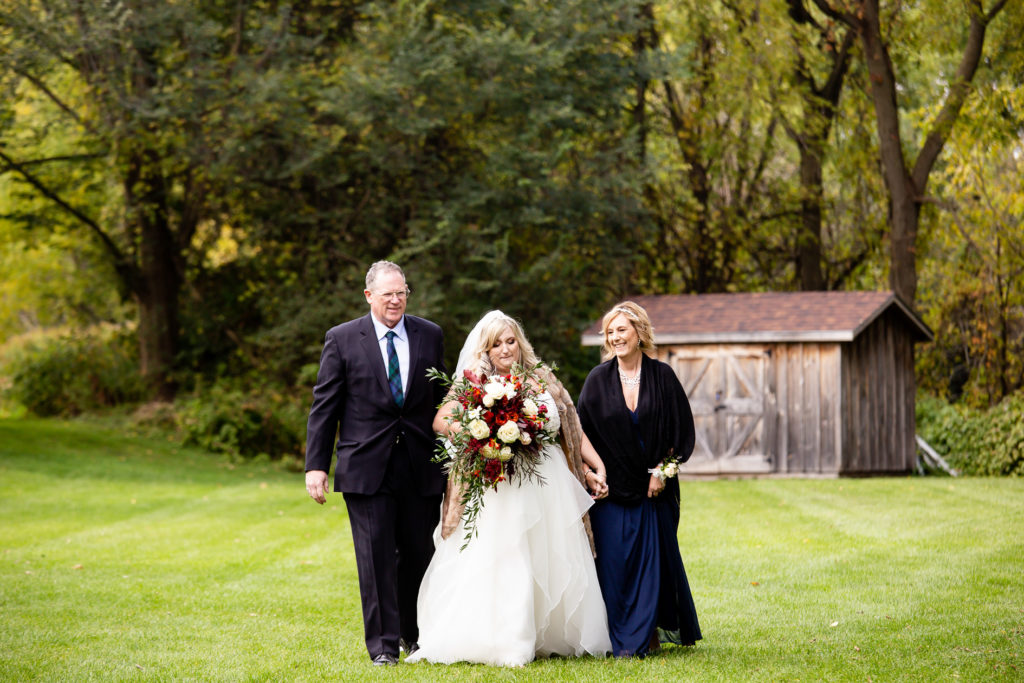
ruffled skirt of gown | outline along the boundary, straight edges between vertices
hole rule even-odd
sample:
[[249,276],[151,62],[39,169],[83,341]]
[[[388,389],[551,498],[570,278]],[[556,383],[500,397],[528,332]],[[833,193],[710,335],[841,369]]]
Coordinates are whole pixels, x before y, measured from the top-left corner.
[[587,653],[602,656],[611,650],[607,620],[590,546],[580,519],[594,501],[569,471],[561,448],[548,445],[539,468],[544,484],[529,479],[519,485],[506,483],[486,493],[477,520],[477,534],[461,553],[465,532],[462,522],[447,540],[440,537],[440,525],[435,532],[435,552],[424,577],[418,596],[419,650],[405,660],[450,663],[461,661],[519,667],[541,655],[581,656]]

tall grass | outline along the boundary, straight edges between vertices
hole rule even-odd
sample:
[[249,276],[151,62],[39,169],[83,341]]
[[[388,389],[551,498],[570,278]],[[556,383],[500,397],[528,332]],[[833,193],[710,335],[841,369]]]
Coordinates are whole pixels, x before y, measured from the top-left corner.
[[693,648],[668,648],[644,660],[548,660],[511,670],[472,665],[403,665],[383,672],[371,667],[364,648],[353,552],[343,501],[333,493],[323,508],[307,500],[301,475],[267,463],[238,464],[166,441],[127,434],[77,422],[0,419],[0,680],[263,680],[768,681],[1019,680],[1024,678],[1024,481],[1003,479],[893,478],[875,479],[684,482],[680,543],[706,639]]

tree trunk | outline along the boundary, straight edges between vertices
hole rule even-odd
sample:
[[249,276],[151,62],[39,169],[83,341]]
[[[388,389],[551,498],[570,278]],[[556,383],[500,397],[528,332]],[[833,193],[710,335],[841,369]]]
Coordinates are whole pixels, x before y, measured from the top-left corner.
[[132,155],[126,182],[126,196],[132,209],[129,215],[137,224],[132,233],[139,235],[137,280],[132,288],[139,315],[138,331],[141,373],[160,400],[173,399],[176,389],[173,371],[178,350],[179,333],[178,306],[183,277],[177,266],[177,246],[171,228],[167,209],[165,180],[160,173],[155,155],[150,151]]
[[[981,58],[987,26],[1006,4],[1007,0],[997,0],[988,12],[984,11],[981,0],[968,0],[969,30],[960,63],[950,84],[944,103],[928,133],[911,172],[904,158],[902,141],[900,136],[895,74],[882,34],[879,0],[862,0],[860,19],[842,18],[848,25],[859,30],[871,84],[871,91],[876,117],[884,179],[890,196],[890,287],[911,306],[916,298],[917,279],[916,266],[916,244],[921,206],[930,173],[949,135],[970,90],[970,86]],[[815,3],[835,16],[836,10],[820,0]]]
[[881,33],[878,0],[867,0],[863,5],[864,13],[860,33],[871,85],[871,93],[874,105],[884,180],[890,197],[890,285],[893,291],[907,303],[912,304],[916,297],[917,278],[916,267],[916,240],[920,207],[917,200],[918,192],[908,171],[903,155],[903,145],[900,135],[895,76],[894,70]]
[[797,264],[801,290],[824,290],[824,279],[821,266],[822,258],[821,234],[822,209],[821,205],[822,191],[822,160],[818,150],[809,147],[801,146],[800,151],[801,211],[801,226],[797,247]]
[[146,273],[145,291],[136,293],[135,298],[138,305],[138,336],[140,348],[141,374],[160,400],[170,400],[175,396],[176,384],[172,373],[178,345],[177,291],[170,282],[163,281],[154,273]]
[[855,40],[855,31],[849,28],[838,45],[834,35],[813,21],[802,0],[789,0],[789,13],[795,23],[813,27],[818,30],[823,52],[831,58],[831,68],[827,80],[819,87],[816,83],[810,67],[799,50],[794,79],[801,86],[803,94],[803,118],[801,131],[788,130],[790,136],[796,143],[800,152],[801,223],[796,252],[796,268],[802,290],[822,290],[826,288],[822,267],[823,164],[828,144],[828,138],[850,62],[850,50]]

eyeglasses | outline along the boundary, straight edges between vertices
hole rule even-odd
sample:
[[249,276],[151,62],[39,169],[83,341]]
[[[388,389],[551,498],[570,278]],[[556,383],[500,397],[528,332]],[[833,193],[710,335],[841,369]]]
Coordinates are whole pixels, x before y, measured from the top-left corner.
[[410,295],[410,291],[407,287],[405,290],[398,290],[387,292],[379,292],[375,295],[386,301],[389,301],[393,298],[397,297],[401,301],[406,299]]

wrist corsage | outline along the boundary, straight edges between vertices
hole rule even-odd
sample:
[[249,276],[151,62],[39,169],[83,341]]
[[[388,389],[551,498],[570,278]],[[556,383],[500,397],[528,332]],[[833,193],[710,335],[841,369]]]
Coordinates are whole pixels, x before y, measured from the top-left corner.
[[657,466],[648,470],[648,472],[657,478],[662,481],[677,476],[678,472],[678,461],[672,457],[664,460]]

